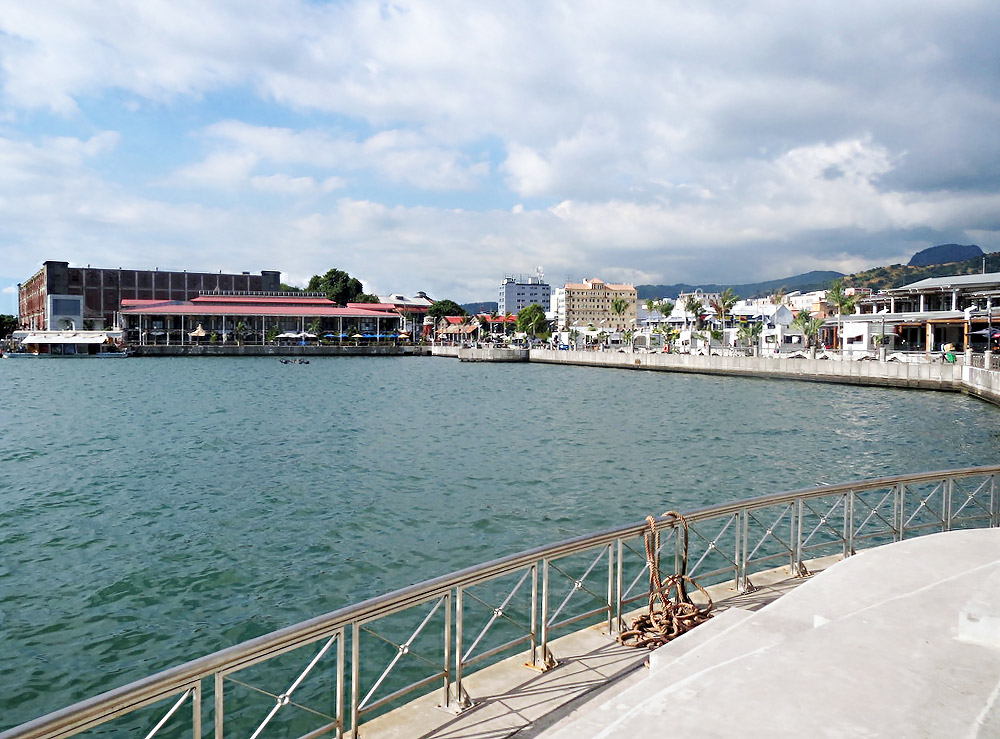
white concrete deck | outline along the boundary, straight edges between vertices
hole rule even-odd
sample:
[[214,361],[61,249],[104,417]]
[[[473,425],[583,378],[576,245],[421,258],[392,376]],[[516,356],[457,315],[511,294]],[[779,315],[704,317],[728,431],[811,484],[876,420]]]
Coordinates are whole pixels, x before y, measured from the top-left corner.
[[547,739],[666,736],[731,737],[1000,737],[1000,528],[936,534],[866,551],[835,565],[755,613],[732,609],[653,653],[650,669],[610,695],[581,705],[546,729],[518,734]]

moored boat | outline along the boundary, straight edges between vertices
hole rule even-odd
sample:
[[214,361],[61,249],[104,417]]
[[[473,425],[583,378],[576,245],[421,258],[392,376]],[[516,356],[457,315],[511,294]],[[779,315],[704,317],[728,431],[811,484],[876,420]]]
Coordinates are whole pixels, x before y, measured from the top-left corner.
[[13,332],[9,344],[2,353],[3,358],[123,358],[128,356],[128,352],[124,345],[122,330],[111,330],[17,331]]

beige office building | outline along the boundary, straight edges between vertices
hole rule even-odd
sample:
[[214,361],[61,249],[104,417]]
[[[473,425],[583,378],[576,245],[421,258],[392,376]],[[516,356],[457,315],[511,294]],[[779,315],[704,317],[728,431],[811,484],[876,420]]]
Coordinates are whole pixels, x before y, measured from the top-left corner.
[[[598,279],[586,279],[581,283],[567,283],[561,292],[559,303],[560,315],[558,316],[560,327],[585,327],[592,324],[596,328],[615,330],[635,329],[637,314],[637,290],[632,284],[610,284]],[[612,311],[612,305],[616,298],[623,298],[628,303],[625,311],[621,316]]]

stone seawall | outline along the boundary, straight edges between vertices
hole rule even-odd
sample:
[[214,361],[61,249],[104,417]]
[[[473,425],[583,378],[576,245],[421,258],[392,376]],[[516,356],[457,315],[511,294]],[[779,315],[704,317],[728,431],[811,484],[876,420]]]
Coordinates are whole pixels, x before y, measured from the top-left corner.
[[959,364],[882,362],[873,360],[853,361],[821,360],[766,357],[731,357],[664,354],[634,354],[630,353],[565,351],[532,349],[529,361],[554,364],[568,364],[626,369],[756,377],[845,384],[914,388],[960,392],[1000,405],[1000,372]]
[[491,348],[464,348],[458,350],[458,357],[460,361],[477,362],[525,362],[529,361],[529,351],[525,349]]
[[425,347],[417,346],[334,346],[330,345],[308,346],[248,345],[241,346],[213,344],[205,345],[152,345],[131,347],[130,351],[135,357],[210,356],[230,357],[239,356],[311,357],[332,356],[415,356],[429,353]]
[[535,362],[612,367],[626,369],[666,371],[737,376],[751,376],[840,383],[906,387],[941,390],[962,390],[962,367],[957,364],[935,363],[908,363],[869,361],[846,361],[765,357],[707,356],[672,354],[641,354],[610,352],[592,352],[533,349],[530,353],[530,361]]

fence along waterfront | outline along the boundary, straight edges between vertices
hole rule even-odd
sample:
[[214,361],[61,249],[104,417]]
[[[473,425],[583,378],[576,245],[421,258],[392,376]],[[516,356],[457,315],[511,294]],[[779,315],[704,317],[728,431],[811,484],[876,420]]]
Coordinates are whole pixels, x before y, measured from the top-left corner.
[[[556,663],[549,646],[554,636],[580,624],[603,623],[609,633],[616,633],[628,608],[647,599],[645,584],[648,573],[642,537],[648,527],[645,521],[540,547],[442,576],[311,619],[183,664],[52,713],[0,734],[0,739],[66,738],[105,724],[145,736],[202,736],[204,726],[213,725],[216,739],[226,735],[267,736],[269,730],[281,729],[281,737],[356,736],[364,719],[431,685],[438,685],[441,706],[458,712],[479,696],[469,696],[462,681],[472,666],[489,664],[524,649],[529,663],[543,671]],[[852,555],[856,550],[919,535],[959,528],[1000,527],[1000,493],[996,486],[1000,465],[881,478],[780,493],[685,512],[690,527],[689,574],[704,584],[732,581],[739,592],[752,591],[754,573],[786,564],[794,574],[805,575],[808,559],[831,554]],[[667,517],[656,523],[662,539],[657,554],[667,567],[681,556],[676,520]]]

